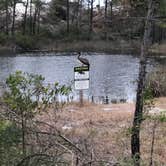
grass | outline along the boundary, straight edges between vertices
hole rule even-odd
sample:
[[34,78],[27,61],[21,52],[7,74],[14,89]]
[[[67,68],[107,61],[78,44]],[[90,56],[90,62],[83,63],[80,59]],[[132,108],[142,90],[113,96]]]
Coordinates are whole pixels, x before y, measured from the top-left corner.
[[52,43],[42,47],[42,49],[49,50],[64,52],[73,51],[84,51],[89,52],[87,51],[94,52],[103,52],[116,53],[121,54],[126,53],[130,54],[139,52],[138,51],[138,43],[136,43],[136,41],[131,42],[121,41],[112,41],[96,40],[93,40],[89,41],[64,41],[50,42]]
[[[73,52],[77,51],[92,52],[103,52],[115,54],[138,54],[139,50],[139,42],[135,41],[127,41],[121,40],[113,41],[95,40],[89,40],[91,41],[86,40],[80,41],[82,40],[74,41],[66,41],[60,40],[56,41],[52,40],[48,40],[48,41],[44,43],[41,41],[38,42],[38,49],[34,50],[28,50],[30,51],[57,52]],[[0,50],[3,54],[3,49],[0,45]],[[11,50],[10,48],[9,50]]]
[[[73,40],[69,41],[65,40],[43,39],[41,40],[39,40],[37,44],[36,50],[30,50],[29,48],[29,51],[35,51],[54,52],[73,52],[77,51],[88,52],[102,52],[114,54],[130,54],[139,55],[140,53],[141,44],[139,40],[134,40],[134,39],[129,41],[121,39],[113,40],[109,40],[107,41],[99,39],[87,40]],[[156,57],[160,55],[165,55],[166,50],[165,43],[161,43],[163,44],[154,44],[150,49],[150,55],[156,56]],[[0,44],[0,53],[1,55],[7,52],[11,53],[12,49],[10,46],[1,46]],[[31,45],[31,43],[28,44]]]
[[[44,114],[39,118],[52,124],[54,123],[59,130],[68,138],[82,149],[89,153],[93,151],[95,158],[99,160],[106,160],[116,162],[121,162],[121,165],[125,164],[129,161],[130,155],[130,138],[134,109],[134,104],[126,104],[100,105],[85,103],[84,107],[80,108],[78,103],[73,103],[67,105],[62,112],[55,113],[54,110],[50,110],[48,114]],[[165,165],[166,161],[165,155],[166,151],[166,123],[162,123],[157,126],[155,143],[154,154],[154,161],[156,166]],[[151,138],[152,133],[153,121],[151,120],[145,120],[142,125],[141,134],[141,154],[143,162],[147,166],[150,158]],[[104,108],[111,108],[112,111],[104,111]],[[160,105],[158,100],[158,106]],[[160,101],[163,102],[163,99]]]
[[[46,110],[37,114],[35,119],[31,125],[31,120],[28,126],[31,132],[31,128],[42,133],[48,132],[52,133],[56,133],[58,128],[58,131],[86,154],[91,154],[94,161],[108,161],[112,163],[119,163],[118,166],[133,166],[133,163],[131,159],[130,145],[131,129],[133,120],[135,105],[134,103],[123,103],[103,105],[95,104],[84,102],[84,106],[80,107],[79,103],[74,102],[66,104],[63,108],[58,110],[52,105]],[[165,154],[166,152],[166,122],[161,122],[157,125],[155,137],[154,150],[153,161],[155,166],[164,166],[166,162]],[[52,154],[56,154],[56,148],[57,142],[59,138],[55,135],[48,135],[40,134],[42,135],[35,134],[30,132],[27,136],[28,143],[27,148],[30,149],[34,146],[34,152],[38,151],[38,148],[44,149],[49,146],[47,153]],[[154,122],[152,119],[147,119],[142,123],[141,130],[141,152],[142,162],[141,166],[148,166],[150,159],[150,154]],[[166,98],[162,97],[155,100],[155,107],[166,110]],[[66,143],[66,147],[69,148],[68,154],[64,155],[62,159],[66,158],[67,161],[75,161],[75,157],[74,160],[71,155],[76,154],[76,152],[71,154],[71,150]],[[92,164],[92,166],[101,166],[106,164],[100,162]],[[59,149],[60,154],[64,149],[62,149],[58,145]],[[65,142],[60,141],[61,145],[65,145]],[[1,112],[3,111],[1,108]]]
[[166,51],[166,43],[164,42],[165,43],[157,44],[152,45],[151,49],[151,53],[156,54],[158,54],[165,55]]

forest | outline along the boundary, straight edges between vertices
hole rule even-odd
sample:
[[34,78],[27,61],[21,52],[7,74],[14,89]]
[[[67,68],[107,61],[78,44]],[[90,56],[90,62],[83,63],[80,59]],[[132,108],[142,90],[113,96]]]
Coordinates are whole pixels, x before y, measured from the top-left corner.
[[[118,50],[123,50],[125,52],[139,52],[140,48],[141,39],[143,35],[144,19],[147,9],[147,0],[109,0],[105,1],[89,0],[76,0],[72,1],[66,0],[53,0],[49,1],[41,0],[1,0],[0,7],[0,42],[1,48],[6,48],[14,50],[23,50],[21,51],[34,50],[71,51],[77,50],[94,51],[120,52]],[[160,0],[156,7],[155,16],[156,17],[153,22],[153,27],[151,37],[153,38],[152,43],[163,43],[166,37],[165,22],[166,3],[165,0]],[[157,49],[154,45],[153,53]],[[95,41],[95,44],[92,42]]]

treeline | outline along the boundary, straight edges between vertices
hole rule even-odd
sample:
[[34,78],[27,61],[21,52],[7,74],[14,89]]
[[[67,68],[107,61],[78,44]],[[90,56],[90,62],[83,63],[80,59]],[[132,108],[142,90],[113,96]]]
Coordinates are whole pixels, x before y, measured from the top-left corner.
[[[66,40],[89,40],[93,39],[106,40],[116,40],[119,36],[132,39],[142,36],[143,23],[142,19],[132,19],[138,17],[144,17],[147,10],[147,0],[104,0],[104,6],[96,3],[97,0],[77,0],[73,1],[67,0],[53,0],[49,1],[41,0],[0,0],[0,44],[4,44],[10,40],[12,43],[16,43],[22,47],[34,46],[37,39],[46,38],[57,40],[61,39]],[[166,4],[165,0],[161,0],[157,7],[156,11],[158,16],[165,16],[166,8]]]

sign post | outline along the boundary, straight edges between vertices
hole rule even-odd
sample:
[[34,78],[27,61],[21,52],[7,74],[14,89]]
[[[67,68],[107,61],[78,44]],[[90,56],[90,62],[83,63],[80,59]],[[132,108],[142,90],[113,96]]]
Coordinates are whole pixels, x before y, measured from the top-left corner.
[[80,107],[84,106],[83,105],[83,90],[80,90],[79,93],[80,103]]
[[81,66],[77,67],[74,67],[74,75],[75,89],[80,91],[80,106],[83,106],[83,90],[89,89],[89,66]]

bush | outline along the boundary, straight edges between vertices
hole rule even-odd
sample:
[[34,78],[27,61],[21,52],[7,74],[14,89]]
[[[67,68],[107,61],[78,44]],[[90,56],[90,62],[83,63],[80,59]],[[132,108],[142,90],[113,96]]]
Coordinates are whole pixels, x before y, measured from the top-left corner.
[[0,43],[1,45],[5,45],[8,39],[8,36],[4,33],[0,33]]
[[[57,156],[57,150],[52,152],[52,149],[47,146],[48,141],[53,142],[51,141],[55,139],[50,139],[50,136],[54,136],[57,134],[52,134],[48,131],[48,139],[47,134],[43,134],[43,129],[41,125],[49,127],[48,122],[39,122],[40,120],[34,117],[42,114],[42,111],[46,112],[47,108],[54,108],[54,111],[58,111],[62,109],[63,103],[58,102],[58,96],[66,96],[71,92],[71,88],[64,85],[60,85],[56,82],[52,85],[44,85],[44,78],[40,75],[25,73],[17,70],[14,74],[10,74],[6,81],[6,87],[4,95],[2,97],[2,102],[4,106],[4,112],[2,118],[0,112],[0,117],[3,121],[0,121],[0,166],[12,166],[17,165],[21,166],[30,165],[37,165],[35,164],[46,166],[52,165],[56,165],[53,158],[60,158],[59,155],[61,152],[63,156],[63,154],[59,145],[57,147],[59,151]],[[43,139],[39,139],[40,135],[42,135],[41,138]],[[43,149],[47,149],[44,153]],[[43,140],[45,142],[39,142]],[[34,156],[29,158],[28,156]],[[41,154],[38,152],[42,152]]]
[[147,78],[147,85],[151,90],[153,97],[157,97],[166,96],[166,68],[162,67],[164,68],[161,68],[156,71],[150,73]]
[[74,25],[70,25],[70,28],[69,33],[67,32],[66,27],[65,25],[61,25],[60,28],[54,28],[57,29],[53,32],[52,33],[52,38],[59,40],[63,40],[65,42],[71,42],[75,40],[89,40],[89,31],[88,27],[81,27],[81,29],[79,29]]
[[20,49],[26,50],[30,50],[38,48],[37,47],[37,38],[32,36],[18,34],[15,36],[15,43],[20,47],[22,48]]
[[41,27],[40,29],[40,33],[38,35],[39,38],[45,38],[43,39],[49,38],[53,38],[54,37],[53,34],[49,29],[50,28],[45,27]]
[[2,121],[0,121],[0,165],[3,165],[8,166],[13,165],[18,161],[19,157],[21,154],[21,150],[20,150],[18,145],[20,144],[21,136],[21,131],[12,123],[8,121],[4,120]]

